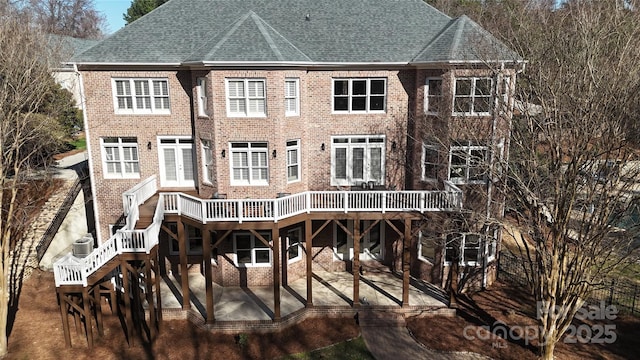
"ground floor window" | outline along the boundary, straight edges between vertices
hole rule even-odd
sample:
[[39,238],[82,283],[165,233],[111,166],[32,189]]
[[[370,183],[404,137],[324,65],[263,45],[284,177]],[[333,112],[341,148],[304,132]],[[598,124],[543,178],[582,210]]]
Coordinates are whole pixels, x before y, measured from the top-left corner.
[[493,229],[486,234],[488,235],[477,233],[465,233],[451,234],[447,236],[445,251],[445,264],[447,265],[454,261],[458,258],[460,265],[476,266],[482,262],[483,252],[487,257],[487,261],[491,261],[495,258],[497,246],[497,229]]
[[427,232],[420,231],[418,234],[418,259],[435,265],[435,258],[436,250],[440,237],[437,235],[431,234]]
[[302,229],[298,227],[287,231],[286,242],[287,255],[289,263],[293,263],[302,259]]
[[[185,234],[187,237],[186,245],[187,243],[187,255],[203,255],[202,248],[202,234],[200,229],[189,225],[185,225]],[[172,239],[170,247],[170,255],[179,255],[179,244],[176,239]],[[167,226],[174,234],[178,235],[178,227],[177,223],[168,223]]]
[[[235,232],[233,236],[235,259],[236,266],[246,267],[257,266],[255,267],[271,265],[271,248],[252,233],[248,232]],[[257,232],[261,237],[269,243],[271,240],[271,232]]]
[[[367,220],[360,221],[360,232],[365,234],[360,237],[360,260],[370,260],[375,259],[379,260],[383,258],[384,242],[384,222],[380,221],[379,222]],[[354,243],[352,235],[354,230],[354,222],[351,220],[341,220],[334,223],[334,254],[336,259],[345,260],[353,259],[354,255]]]

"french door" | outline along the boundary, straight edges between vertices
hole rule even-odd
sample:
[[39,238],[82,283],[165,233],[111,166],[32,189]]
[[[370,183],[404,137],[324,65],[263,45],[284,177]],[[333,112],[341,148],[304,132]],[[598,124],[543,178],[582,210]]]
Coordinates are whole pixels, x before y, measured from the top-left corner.
[[158,147],[159,151],[161,183],[162,187],[195,187],[195,176],[193,139],[189,137],[163,137],[158,140],[159,145]]

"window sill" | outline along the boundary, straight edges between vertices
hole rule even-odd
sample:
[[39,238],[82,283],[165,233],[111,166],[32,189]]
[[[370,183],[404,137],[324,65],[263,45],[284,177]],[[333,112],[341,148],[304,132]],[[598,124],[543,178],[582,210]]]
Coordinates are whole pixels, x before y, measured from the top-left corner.
[[121,180],[136,179],[140,179],[140,175],[138,173],[137,175],[131,176],[116,176],[104,175],[103,177],[104,179],[115,180]]
[[143,116],[164,115],[171,115],[171,111],[164,111],[158,112],[160,111],[150,112],[145,112],[125,111],[115,111],[114,114],[117,115],[126,115]]
[[452,116],[457,117],[487,117],[491,116],[491,113],[487,112],[488,113],[458,113],[454,112],[453,114],[452,112]]
[[333,110],[331,113],[333,115],[366,115],[370,114],[377,115],[385,115],[387,112],[385,110],[377,111],[338,111]]
[[273,266],[269,263],[270,264],[240,264],[234,263],[235,267],[240,268],[265,268]]
[[435,263],[435,261],[432,261],[424,257],[420,256],[418,256],[418,260],[425,263],[433,266]]

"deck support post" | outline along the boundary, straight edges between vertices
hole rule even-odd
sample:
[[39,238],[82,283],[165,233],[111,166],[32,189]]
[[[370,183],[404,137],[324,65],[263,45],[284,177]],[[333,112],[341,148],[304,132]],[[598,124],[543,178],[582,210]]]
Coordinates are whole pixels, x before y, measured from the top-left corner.
[[185,230],[185,224],[179,219],[177,223],[179,251],[180,265],[180,275],[182,291],[182,310],[188,310],[191,308],[189,290],[188,267],[187,249],[186,248],[187,246]]
[[104,335],[103,327],[103,323],[101,295],[101,284],[97,284],[92,288],[93,296],[93,301],[96,320],[97,329],[100,336]]
[[353,243],[353,247],[354,255],[352,264],[353,282],[354,280],[353,289],[353,307],[357,309],[360,305],[359,289],[360,271],[360,259],[359,255],[360,251],[360,242],[361,236],[360,221],[357,216],[354,220]]
[[280,278],[280,258],[281,254],[280,247],[280,238],[277,223],[272,224],[271,237],[273,245],[272,251],[273,261],[273,279],[274,301],[274,321],[278,323],[281,319],[280,287],[281,283]]
[[65,341],[65,345],[67,348],[71,348],[71,341],[69,325],[68,313],[69,307],[67,294],[59,288],[57,289],[58,303],[59,301],[63,325],[63,330]]
[[211,232],[206,228],[201,230],[202,235],[203,247],[203,262],[205,279],[206,289],[206,324],[212,324],[215,322],[214,305],[213,287],[212,280],[211,257]]
[[87,338],[88,348],[91,350],[93,346],[92,319],[91,310],[91,302],[87,287],[84,287],[82,291],[83,313],[85,321],[85,330]]
[[162,305],[161,284],[162,278],[160,273],[159,258],[159,254],[156,246],[156,255],[154,259],[153,267],[155,276],[156,300],[156,310],[158,322],[158,330],[160,330],[162,323]]
[[312,242],[313,238],[312,229],[312,221],[308,217],[305,221],[305,240],[306,270],[307,292],[306,307],[308,308],[313,307],[312,277]]
[[402,307],[409,307],[409,297],[410,275],[410,255],[411,233],[411,219],[405,219],[404,224],[403,248],[402,261],[403,280],[402,299]]
[[127,262],[123,257],[120,264],[123,283],[123,288],[122,295],[124,299],[125,315],[127,331],[127,335],[128,341],[130,346],[134,344],[133,333],[133,323],[131,303],[131,288],[129,280],[129,270]]
[[[155,306],[153,296],[153,286],[151,274],[152,274],[151,267],[151,254],[148,254],[145,260],[145,294],[147,303],[149,308],[150,328],[150,341],[155,337],[156,333],[157,326],[157,322]],[[142,317],[144,318],[144,313]]]

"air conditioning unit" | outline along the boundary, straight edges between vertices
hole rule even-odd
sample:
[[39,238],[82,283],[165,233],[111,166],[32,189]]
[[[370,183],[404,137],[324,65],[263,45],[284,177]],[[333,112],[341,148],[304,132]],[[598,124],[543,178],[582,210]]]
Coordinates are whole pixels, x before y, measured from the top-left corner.
[[74,257],[83,258],[89,255],[93,250],[94,240],[92,235],[88,234],[77,240],[72,244],[72,251]]

